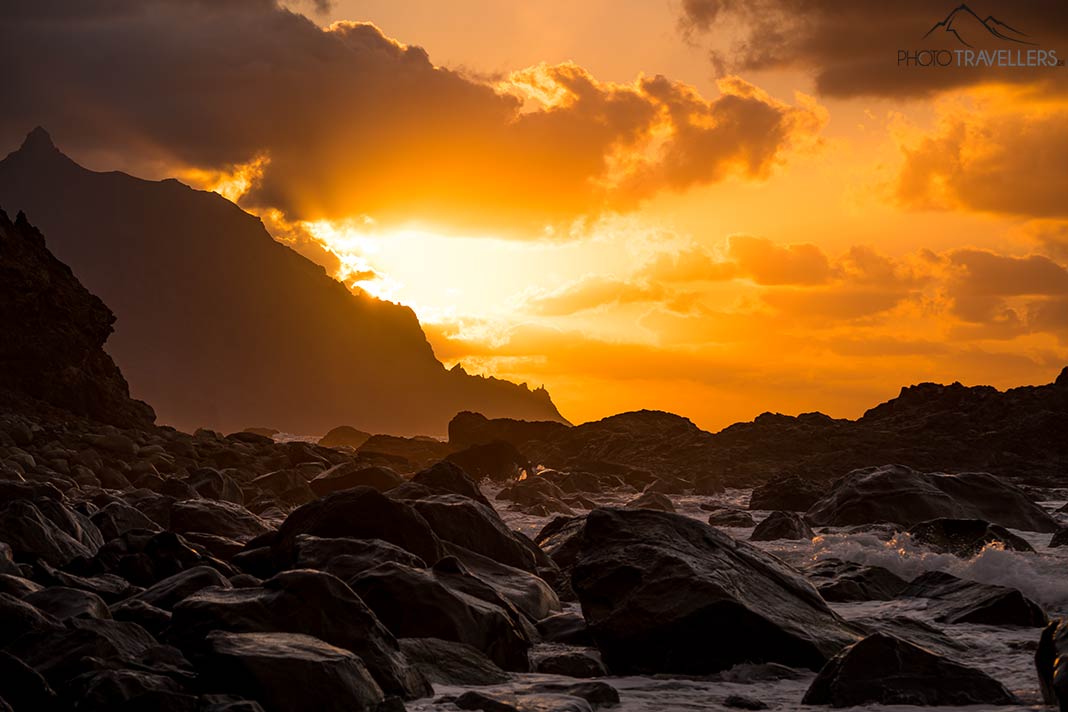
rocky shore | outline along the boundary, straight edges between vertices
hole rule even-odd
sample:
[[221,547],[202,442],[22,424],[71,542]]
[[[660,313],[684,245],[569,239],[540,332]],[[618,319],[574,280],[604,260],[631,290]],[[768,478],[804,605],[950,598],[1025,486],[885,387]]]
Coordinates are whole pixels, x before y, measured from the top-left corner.
[[[1065,537],[1064,493],[981,472],[939,471],[884,462],[880,450],[843,453],[845,463],[866,457],[865,465],[814,485],[805,465],[791,479],[776,467],[742,483],[738,478],[779,453],[739,466],[740,444],[729,450],[730,469],[706,466],[726,435],[710,436],[675,416],[639,412],[585,426],[489,420],[467,412],[453,421],[448,443],[344,431],[333,433],[328,446],[251,432],[189,434],[153,425],[150,408],[130,399],[125,382],[103,351],[111,314],[53,257],[26,219],[0,216],[0,270],[21,279],[3,321],[13,346],[2,352],[5,365],[21,375],[2,382],[0,409],[0,710],[173,710],[177,712],[446,709],[531,712],[583,712],[604,707],[671,709],[673,705],[639,706],[636,684],[656,684],[663,695],[690,688],[713,691],[689,709],[747,709],[889,705],[1034,705],[1042,699],[1068,708],[1064,614],[1068,591],[1020,590],[965,564],[994,556],[1049,566]],[[1043,400],[1052,410],[1030,421],[1037,442],[1066,414],[1059,409],[1068,376],[1042,391],[1010,396]],[[844,543],[892,556],[911,547],[923,552],[923,572],[879,566]],[[1025,682],[977,647],[979,638],[996,642],[1005,661],[1035,657]],[[1054,463],[1062,445],[1046,440],[1012,467],[1039,453]],[[876,414],[880,423],[902,417],[903,407]],[[842,541],[842,559],[818,547]]]

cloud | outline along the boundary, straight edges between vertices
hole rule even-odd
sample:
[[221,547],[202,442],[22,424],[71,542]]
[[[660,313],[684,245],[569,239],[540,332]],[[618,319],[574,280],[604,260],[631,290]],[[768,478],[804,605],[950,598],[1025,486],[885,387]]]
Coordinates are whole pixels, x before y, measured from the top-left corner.
[[[898,49],[965,49],[956,39],[941,32],[923,37],[938,22],[944,19],[958,2],[933,3],[929,0],[897,0],[893,2],[822,0],[683,0],[680,23],[687,37],[734,38],[727,46],[717,46],[712,53],[713,63],[721,73],[790,68],[813,72],[819,93],[839,97],[866,95],[891,96],[921,96],[948,89],[995,82],[1032,85],[1063,91],[1068,85],[1068,74],[1063,67],[985,69],[946,67],[898,67]],[[1030,0],[1024,3],[981,1],[971,4],[983,19],[990,14],[1026,33],[1043,48],[1056,50],[1062,59],[1068,54],[1068,5],[1061,0]],[[972,18],[963,17],[958,21],[973,48],[1031,48],[1027,46],[1000,42],[977,24],[967,27]]]
[[264,158],[243,202],[246,207],[279,209],[291,220],[336,219],[368,214],[381,224],[419,221],[448,228],[540,234],[545,226],[609,210],[629,210],[662,190],[680,191],[733,176],[762,180],[792,147],[809,144],[825,123],[826,113],[810,99],[788,106],[736,77],[721,81],[720,96],[706,100],[690,86],[661,77],[641,77],[629,84],[602,83],[576,64],[531,67],[494,82],[434,65],[423,48],[399,43],[368,23],[338,22],[325,28],[268,0],[236,0],[218,3],[171,0],[117,0],[91,4],[44,0],[17,0],[0,6],[0,64],[6,68],[5,111],[0,114],[0,137],[14,144],[34,124],[46,125],[64,148],[102,158],[134,153],[159,170],[225,171]]
[[728,244],[728,254],[738,265],[740,271],[761,285],[806,284],[819,284],[827,281],[830,275],[830,265],[826,256],[818,246],[810,244],[777,245],[768,239],[745,236],[732,236]]
[[897,180],[896,197],[901,205],[921,209],[962,209],[1043,217],[1068,217],[1068,203],[1065,199],[1065,168],[1068,164],[1068,110],[1041,107],[1035,110],[1015,109],[1004,111],[985,103],[979,111],[960,106],[944,113],[939,130],[910,146],[903,147],[904,163]]
[[589,275],[581,279],[551,291],[534,294],[526,299],[524,305],[530,312],[543,316],[564,316],[591,309],[603,307],[654,301],[664,298],[665,292],[663,287],[638,281],[623,280],[607,276]]

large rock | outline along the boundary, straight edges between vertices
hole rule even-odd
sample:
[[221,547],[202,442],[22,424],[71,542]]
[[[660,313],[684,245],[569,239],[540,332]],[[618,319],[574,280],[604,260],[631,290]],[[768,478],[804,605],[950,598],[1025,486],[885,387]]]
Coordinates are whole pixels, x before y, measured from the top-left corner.
[[386,467],[366,465],[357,461],[338,464],[324,471],[308,483],[315,495],[324,496],[330,493],[362,486],[369,486],[381,492],[385,492],[403,483],[405,480],[392,470]]
[[371,437],[371,433],[364,432],[353,427],[344,425],[335,427],[330,430],[317,442],[319,446],[332,448],[345,447],[358,448],[364,444]]
[[827,495],[808,510],[806,517],[813,524],[823,526],[842,526],[881,522],[890,522],[908,526],[935,518],[980,519],[1006,527],[1028,531],[1051,532],[1058,528],[1056,521],[1043,509],[1033,502],[1023,490],[986,473],[965,473],[957,474],[923,473],[898,464],[853,471],[836,482]]
[[108,619],[112,617],[109,608],[103,599],[95,593],[88,591],[60,586],[53,586],[31,594],[25,598],[24,602],[61,621],[73,618],[89,618]]
[[1050,622],[1041,635],[1035,657],[1035,664],[1043,699],[1049,705],[1058,705],[1060,712],[1068,711],[1068,625],[1063,618]]
[[977,519],[959,519],[939,518],[918,523],[907,530],[910,537],[916,542],[940,552],[949,553],[965,558],[975,556],[989,544],[996,544],[1007,550],[1034,552],[1033,547],[1025,540],[1001,526]]
[[931,599],[926,610],[935,614],[935,621],[951,624],[966,623],[1029,627],[1040,627],[1047,624],[1047,616],[1040,606],[1015,589],[965,580],[940,571],[930,571],[913,580],[901,593],[901,597],[917,597]]
[[430,525],[434,532],[441,540],[458,545],[506,565],[532,572],[537,570],[534,557],[524,544],[517,539],[491,507],[464,496],[453,494],[431,496],[414,501],[410,504]]
[[492,508],[491,504],[481,491],[476,480],[455,463],[446,461],[442,461],[418,472],[411,477],[411,482],[426,486],[432,490],[461,495],[477,501]]
[[826,483],[809,480],[794,476],[790,476],[769,481],[755,488],[751,494],[749,504],[749,510],[771,510],[801,512],[806,511],[826,493]]
[[803,704],[848,707],[873,704],[890,705],[913,705],[921,707],[978,705],[1007,705],[1017,703],[1016,699],[1003,685],[979,670],[968,667],[887,634],[876,633],[851,646],[826,664],[803,697]]
[[480,413],[463,411],[456,414],[449,423],[448,428],[449,444],[457,448],[461,448],[498,441],[505,441],[518,448],[533,440],[547,440],[570,427],[566,423],[553,420],[535,421],[506,418],[489,419]]
[[753,541],[798,540],[810,540],[815,536],[808,524],[801,516],[794,512],[780,511],[775,511],[757,525],[749,538]]
[[476,444],[448,455],[445,459],[457,465],[472,477],[475,481],[490,480],[499,482],[517,480],[523,471],[532,469],[528,460],[509,442],[497,440],[483,444]]
[[908,586],[908,582],[883,567],[866,565],[835,559],[824,559],[806,568],[804,573],[817,588],[824,599],[831,602],[850,602],[888,600],[896,598]]
[[150,427],[155,418],[154,411],[144,403],[130,398],[128,385],[119,369],[102,347],[112,332],[115,316],[102,301],[82,286],[69,267],[50,252],[41,233],[19,212],[14,222],[0,209],[0,304],[4,305],[0,315],[0,393],[13,392],[34,398],[79,415],[125,427]]
[[[0,504],[0,538],[11,546],[16,561],[27,561],[37,557],[55,566],[63,566],[76,557],[92,557],[97,549],[92,548],[72,534],[59,518],[56,509],[64,506],[53,500],[39,500],[35,502],[20,499]],[[46,509],[46,503],[50,503],[52,507]]]
[[469,573],[489,584],[503,597],[531,620],[535,622],[561,610],[560,600],[549,584],[538,576],[525,570],[505,565],[490,558],[452,544],[446,544],[446,551],[458,560]]
[[207,566],[195,566],[166,578],[130,599],[140,601],[160,609],[170,610],[178,603],[196,592],[208,587],[216,587],[224,589],[231,588],[229,580],[215,569]]
[[305,568],[325,571],[345,580],[385,562],[397,562],[417,568],[425,568],[426,564],[422,559],[399,547],[379,539],[323,538],[300,534],[297,538],[293,568]]
[[412,699],[429,694],[427,682],[409,668],[396,640],[352,589],[334,576],[317,571],[297,570],[282,573],[264,582],[262,587],[235,589],[210,588],[201,590],[177,604],[174,609],[172,623],[175,636],[183,648],[194,650],[207,633],[213,630],[240,632],[284,632],[310,635],[359,655],[385,693]]
[[509,680],[510,676],[491,660],[475,648],[469,645],[453,641],[446,641],[435,638],[403,638],[398,641],[409,662],[419,670],[427,679],[436,684],[472,686],[491,685],[503,683]]
[[277,556],[283,561],[292,561],[297,537],[304,534],[327,538],[381,539],[407,550],[429,564],[435,562],[443,553],[440,540],[425,519],[407,503],[389,498],[371,487],[359,487],[334,493],[302,506],[290,513],[279,530],[273,545]]
[[327,712],[374,712],[384,698],[383,692],[360,659],[350,651],[330,645],[314,637],[291,633],[236,633],[217,631],[208,636],[206,649],[200,659],[199,667],[206,687],[213,690],[241,694],[259,701],[267,712],[298,712],[311,709]]
[[524,672],[530,668],[527,654],[530,644],[527,634],[504,608],[453,588],[442,581],[431,571],[416,569],[395,563],[387,563],[354,577],[349,582],[353,589],[376,614],[395,636],[402,638],[419,638],[430,637],[465,643],[479,649],[503,669]]
[[594,638],[610,671],[619,674],[670,672],[695,675],[722,670],[741,662],[775,662],[818,670],[829,657],[856,640],[856,633],[826,605],[813,586],[781,561],[704,524],[679,515],[659,512],[598,509],[588,515],[582,535],[581,554],[572,576],[572,586],[577,594]]
[[0,647],[5,646],[26,633],[55,630],[61,628],[60,621],[50,615],[43,612],[30,603],[19,599],[7,593],[0,593]]
[[268,525],[261,519],[247,510],[243,506],[229,502],[200,499],[175,502],[171,510],[171,529],[177,533],[194,532],[203,532],[242,541],[246,541],[269,531]]

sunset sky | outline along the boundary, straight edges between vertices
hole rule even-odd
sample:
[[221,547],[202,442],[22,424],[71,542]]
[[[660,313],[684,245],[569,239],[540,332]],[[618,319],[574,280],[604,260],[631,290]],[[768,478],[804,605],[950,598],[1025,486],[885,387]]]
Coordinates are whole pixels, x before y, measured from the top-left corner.
[[[0,114],[0,151],[13,150],[35,124],[46,126],[62,149],[84,165],[217,190],[262,217],[270,232],[357,288],[414,307],[440,360],[469,370],[547,387],[564,416],[575,423],[638,408],[670,409],[711,430],[770,411],[854,417],[911,383],[930,380],[1005,387],[1051,381],[1068,360],[1068,68],[899,68],[898,49],[951,46],[949,37],[922,37],[956,5],[925,0],[606,0],[527,2],[504,0],[342,0],[322,2],[127,0],[90,4],[17,0],[0,9],[0,65],[14,67],[4,93],[20,98]],[[1068,58],[1068,4],[1060,0],[976,0],[968,5],[1027,33],[1037,45]]]

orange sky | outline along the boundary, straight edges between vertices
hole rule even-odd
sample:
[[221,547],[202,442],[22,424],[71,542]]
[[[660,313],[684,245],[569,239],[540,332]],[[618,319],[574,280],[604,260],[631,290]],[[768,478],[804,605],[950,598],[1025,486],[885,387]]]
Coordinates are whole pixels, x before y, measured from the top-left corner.
[[[955,4],[858,2],[850,10],[884,14],[861,26],[829,0],[734,2],[730,0],[610,0],[531,2],[488,0],[338,0],[323,14],[310,2],[286,3],[322,30],[275,15],[258,24],[240,17],[241,43],[258,32],[284,55],[264,81],[278,92],[256,95],[252,65],[213,55],[221,74],[239,73],[242,102],[277,112],[280,134],[254,133],[221,118],[216,152],[187,149],[183,132],[138,114],[142,149],[156,161],[129,164],[120,149],[74,155],[96,168],[125,167],[218,190],[262,217],[273,233],[359,288],[414,307],[439,358],[469,369],[547,387],[564,416],[576,423],[635,408],[670,409],[711,430],[769,411],[855,417],[907,384],[927,380],[1008,386],[1051,381],[1068,359],[1068,69],[926,73],[897,69],[892,48],[912,45]],[[993,0],[974,6],[1032,27],[1045,46],[1068,48],[1064,6],[1039,0],[1028,6]],[[146,27],[197,27],[195,18],[145,18]],[[284,63],[327,41],[334,43],[297,71]],[[347,94],[348,68],[359,64],[370,87]],[[792,40],[765,46],[754,40],[779,30]]]

